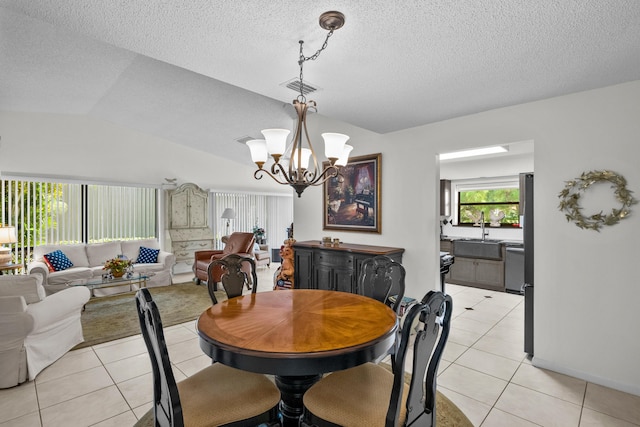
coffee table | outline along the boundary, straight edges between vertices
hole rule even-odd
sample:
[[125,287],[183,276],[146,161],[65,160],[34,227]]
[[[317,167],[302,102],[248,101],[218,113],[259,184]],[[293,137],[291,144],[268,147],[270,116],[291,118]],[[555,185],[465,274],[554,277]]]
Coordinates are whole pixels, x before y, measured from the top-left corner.
[[67,286],[84,286],[90,289],[92,298],[94,295],[94,290],[98,289],[129,285],[131,293],[137,290],[133,288],[133,285],[139,285],[138,288],[143,288],[147,286],[147,280],[150,275],[142,274],[135,274],[131,277],[109,278],[97,278],[77,280],[68,283]]

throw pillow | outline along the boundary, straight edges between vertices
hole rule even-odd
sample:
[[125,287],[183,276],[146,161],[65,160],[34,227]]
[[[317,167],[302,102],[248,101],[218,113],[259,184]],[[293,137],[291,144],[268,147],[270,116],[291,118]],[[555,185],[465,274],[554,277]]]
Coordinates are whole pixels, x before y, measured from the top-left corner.
[[48,269],[49,272],[54,272],[55,270],[53,266],[46,257],[46,256],[43,255],[43,261],[46,265]]
[[153,249],[141,246],[138,257],[135,263],[147,264],[156,263],[160,250],[158,249]]
[[60,271],[68,269],[74,265],[68,258],[61,250],[56,250],[43,256],[45,261],[49,267],[50,271]]

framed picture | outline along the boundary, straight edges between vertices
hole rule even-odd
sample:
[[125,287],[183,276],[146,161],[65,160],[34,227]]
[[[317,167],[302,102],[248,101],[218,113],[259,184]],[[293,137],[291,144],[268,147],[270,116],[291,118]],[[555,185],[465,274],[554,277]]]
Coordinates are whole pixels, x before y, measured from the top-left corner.
[[[348,164],[340,169],[340,176],[327,180],[323,185],[323,195],[324,199],[323,206],[324,213],[323,220],[323,230],[355,231],[381,233],[381,153],[374,154],[350,158]],[[324,162],[324,166],[328,166],[328,162]]]

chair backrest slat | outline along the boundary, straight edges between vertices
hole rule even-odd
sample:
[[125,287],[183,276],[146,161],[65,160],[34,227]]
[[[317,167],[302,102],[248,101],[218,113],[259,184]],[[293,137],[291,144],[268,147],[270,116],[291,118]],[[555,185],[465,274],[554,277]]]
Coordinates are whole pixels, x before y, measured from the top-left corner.
[[412,326],[417,317],[416,335],[413,347],[413,362],[411,382],[409,388],[409,394],[406,402],[407,414],[405,425],[420,427],[430,427],[435,425],[436,415],[436,378],[438,366],[449,334],[452,306],[452,300],[450,296],[438,291],[430,291],[420,303],[414,304],[406,315],[405,322],[406,327],[402,328],[399,348],[395,358],[394,371],[394,384],[386,421],[386,427],[398,426],[404,383],[404,368],[411,338]]
[[183,427],[184,423],[178,390],[171,366],[158,307],[153,300],[148,289],[142,288],[136,293],[136,302],[141,330],[151,361],[153,377],[154,400],[153,405],[156,426],[162,426]]
[[398,314],[405,291],[405,269],[401,264],[384,255],[380,255],[366,260],[362,263],[357,284],[357,293],[373,298],[384,303],[392,308]]
[[[257,289],[257,277],[255,261],[252,258],[241,256],[237,254],[230,254],[220,259],[213,260],[208,267],[208,289],[213,305],[217,304],[217,299],[214,292],[215,286],[215,282],[212,277],[212,272],[216,266],[220,266],[223,272],[220,280],[228,299],[242,295],[245,286],[251,287],[253,294]],[[246,273],[248,269],[251,273]]]

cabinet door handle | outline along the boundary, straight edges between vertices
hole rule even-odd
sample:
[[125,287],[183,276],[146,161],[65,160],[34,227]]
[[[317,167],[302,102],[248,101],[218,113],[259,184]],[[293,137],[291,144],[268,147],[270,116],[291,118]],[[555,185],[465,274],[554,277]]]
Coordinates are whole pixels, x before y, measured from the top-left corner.
[[207,243],[200,243],[199,246],[204,247],[208,245]]

